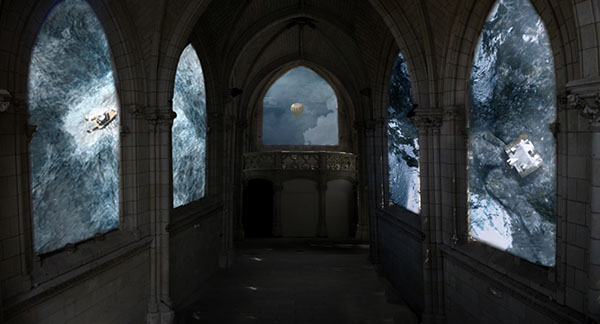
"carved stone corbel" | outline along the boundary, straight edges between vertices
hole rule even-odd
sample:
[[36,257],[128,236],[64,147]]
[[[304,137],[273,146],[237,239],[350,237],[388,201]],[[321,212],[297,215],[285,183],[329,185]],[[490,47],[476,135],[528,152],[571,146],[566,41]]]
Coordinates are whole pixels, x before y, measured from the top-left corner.
[[439,131],[440,128],[443,122],[444,112],[441,110],[433,110],[423,109],[421,110],[416,110],[414,116],[410,117],[410,119],[420,131],[425,131],[430,129],[435,132]]
[[8,90],[4,89],[0,89],[0,112],[6,112],[10,108],[12,100],[12,96]]
[[144,113],[146,109],[144,108],[146,107],[142,106],[133,104],[131,105],[129,105],[125,106],[125,110],[128,112],[132,119],[138,119],[141,117],[145,117]]
[[31,141],[35,132],[37,131],[37,125],[33,125],[29,124],[26,126],[25,133],[26,131],[26,137],[28,144],[32,142]]
[[173,124],[173,120],[178,116],[174,111],[164,111],[154,110],[154,111],[146,115],[146,119],[150,127],[149,130],[152,131],[166,131],[170,130]]
[[582,95],[576,94],[570,94],[567,96],[568,106],[571,109],[576,109],[581,110],[580,114],[589,121],[590,125],[596,126],[600,126],[600,92],[595,94]]

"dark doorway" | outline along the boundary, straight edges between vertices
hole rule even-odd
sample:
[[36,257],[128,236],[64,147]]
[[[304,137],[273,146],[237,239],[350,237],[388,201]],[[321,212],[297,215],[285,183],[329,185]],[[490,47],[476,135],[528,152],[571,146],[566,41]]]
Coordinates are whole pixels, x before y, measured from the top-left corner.
[[245,196],[245,205],[243,219],[244,231],[246,237],[268,237],[272,236],[273,214],[273,184],[271,181],[263,179],[253,179],[248,182],[248,184]]

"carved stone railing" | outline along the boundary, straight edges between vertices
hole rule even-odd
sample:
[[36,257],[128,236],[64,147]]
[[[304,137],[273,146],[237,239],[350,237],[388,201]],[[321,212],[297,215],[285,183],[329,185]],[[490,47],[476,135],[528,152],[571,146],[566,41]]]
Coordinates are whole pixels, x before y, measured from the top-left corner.
[[265,152],[254,152],[244,154],[244,167],[243,171],[246,179],[257,178],[264,178],[274,180],[283,180],[298,177],[314,178],[316,180],[329,180],[337,178],[344,178],[354,182],[356,181],[357,166],[355,154],[343,152],[317,151],[267,151]]

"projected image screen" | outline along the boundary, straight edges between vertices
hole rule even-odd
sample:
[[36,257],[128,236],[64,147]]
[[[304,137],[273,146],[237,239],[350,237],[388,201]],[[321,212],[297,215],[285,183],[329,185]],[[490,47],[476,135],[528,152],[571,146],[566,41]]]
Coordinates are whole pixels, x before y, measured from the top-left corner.
[[415,213],[420,213],[420,194],[418,130],[407,117],[413,108],[411,96],[411,87],[407,67],[403,56],[399,54],[395,63],[390,88],[390,98],[388,110],[388,152],[389,174],[389,186],[391,202],[401,206]]
[[99,21],[87,3],[81,0],[65,0],[57,5],[50,13],[41,27],[33,49],[30,66],[28,99],[30,116],[29,123],[38,127],[30,143],[31,179],[32,189],[34,248],[36,253],[41,254],[87,239],[98,233],[104,233],[119,226],[119,107],[107,40]]
[[338,102],[334,90],[322,77],[308,68],[301,66],[289,71],[277,80],[270,88],[266,94],[263,101],[262,140],[262,145],[338,145],[339,141],[338,128]]
[[469,227],[472,238],[539,264],[552,267],[555,263],[556,211],[555,140],[549,126],[556,119],[555,84],[553,58],[549,40],[542,21],[528,0],[502,0],[497,3],[488,17],[478,44],[472,69],[470,99],[468,161],[469,169]]
[[192,45],[188,45],[181,54],[176,73],[173,103],[173,109],[177,116],[173,122],[172,135],[173,177],[173,196],[174,208],[204,197],[205,189],[206,131],[206,100],[204,78],[199,59]]

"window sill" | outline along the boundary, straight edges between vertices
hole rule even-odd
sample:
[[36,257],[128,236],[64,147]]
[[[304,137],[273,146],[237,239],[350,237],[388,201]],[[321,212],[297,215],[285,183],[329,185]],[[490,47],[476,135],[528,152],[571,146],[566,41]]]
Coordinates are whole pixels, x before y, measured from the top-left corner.
[[136,233],[117,230],[106,234],[106,241],[89,240],[77,244],[75,251],[59,251],[48,256],[41,256],[31,274],[32,288],[28,291],[11,298],[11,303],[4,305],[6,319],[19,314],[83,282],[93,276],[109,269],[125,261],[149,248],[152,240],[150,237],[138,238]]

